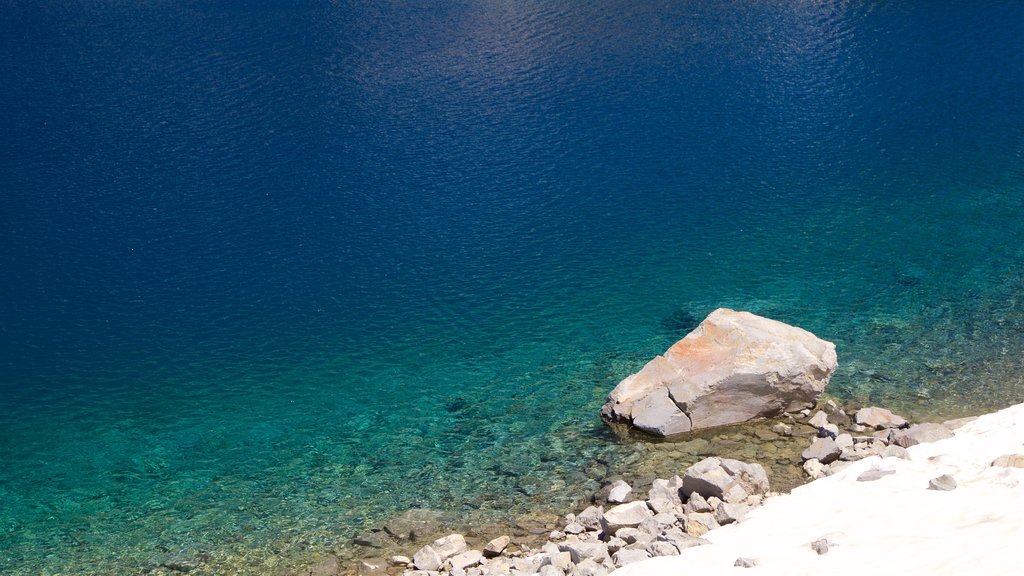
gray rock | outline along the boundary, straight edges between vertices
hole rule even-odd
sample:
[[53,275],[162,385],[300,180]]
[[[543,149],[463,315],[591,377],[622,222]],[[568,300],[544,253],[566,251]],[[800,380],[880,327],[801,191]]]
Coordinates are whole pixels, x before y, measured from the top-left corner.
[[828,471],[828,466],[823,464],[818,460],[814,458],[806,460],[803,464],[803,469],[812,480],[815,480],[826,476]]
[[563,552],[569,552],[573,563],[578,564],[588,559],[599,563],[611,560],[608,552],[607,545],[601,542],[575,542],[568,541],[559,544],[559,550]]
[[456,555],[448,560],[453,568],[459,568],[464,570],[468,568],[479,564],[483,557],[482,551],[474,550],[470,550]]
[[857,424],[877,429],[898,428],[905,426],[908,422],[902,417],[894,414],[890,411],[886,409],[877,407],[867,407],[857,411],[855,415],[855,421]]
[[808,420],[808,424],[816,428],[820,428],[825,426],[829,423],[827,414],[824,412],[819,410]]
[[816,438],[809,448],[803,451],[801,455],[802,459],[806,460],[815,459],[824,464],[828,464],[838,459],[842,453],[841,449],[832,438]]
[[556,547],[556,551],[551,553],[546,553],[541,562],[541,567],[548,566],[548,565],[556,567],[561,572],[567,571],[572,564],[571,554],[568,552],[558,552]]
[[422,547],[419,551],[414,554],[413,559],[413,563],[418,570],[435,571],[440,568],[444,560],[431,545],[427,545]]
[[577,522],[572,522],[564,527],[563,531],[567,534],[580,534],[586,532],[586,528],[582,525]]
[[849,434],[845,433],[844,434],[840,434],[836,437],[835,442],[840,449],[845,451],[846,449],[853,448],[854,444],[853,437]]
[[992,462],[991,466],[1000,467],[1024,468],[1024,454],[1007,454],[997,458]]
[[615,553],[612,558],[616,568],[620,568],[626,565],[648,559],[653,556],[646,551],[642,550],[637,550],[623,549]]
[[614,553],[621,549],[626,547],[629,544],[624,540],[616,536],[613,536],[608,539],[606,543],[608,548],[609,553],[614,555]]
[[662,527],[653,516],[642,521],[636,528],[648,534],[655,538],[661,531]]
[[659,540],[649,543],[647,547],[647,552],[653,557],[674,556],[679,555],[680,551],[674,544],[668,541]]
[[829,550],[829,542],[826,538],[822,538],[811,542],[810,546],[818,555],[822,555],[826,554]]
[[549,540],[555,541],[564,539],[567,535],[565,533],[557,530],[555,530],[549,533]]
[[648,506],[657,514],[665,513],[674,514],[683,509],[679,505],[679,500],[677,499],[673,501],[663,498],[658,498],[647,501]]
[[726,500],[725,494],[735,487],[740,487],[747,495],[766,494],[770,489],[767,475],[763,467],[755,463],[749,464],[736,460],[713,457],[702,460],[688,468],[684,474],[682,481],[683,485],[682,492],[689,497],[695,492],[706,498],[715,497]]
[[823,430],[827,436],[831,438],[835,440],[839,433],[839,429],[837,425],[833,424],[827,423],[819,429],[819,433]]
[[389,558],[390,563],[395,566],[406,566],[412,563],[412,561],[409,557],[401,555],[394,555]]
[[715,528],[720,527],[714,514],[708,513],[692,513],[686,515],[684,522],[684,528],[687,533],[695,537],[701,537],[709,531]]
[[629,501],[632,490],[631,486],[627,483],[621,480],[617,480],[610,488],[608,497],[608,501],[612,503],[624,503]]
[[655,514],[652,519],[656,524],[659,530],[670,527],[678,522],[678,518],[675,514],[667,513],[662,513],[658,514]]
[[783,436],[792,436],[792,428],[790,425],[783,423],[777,423],[770,428],[774,432]]
[[678,476],[674,476],[668,480],[662,479],[657,479],[653,481],[652,486],[648,493],[648,500],[666,499],[670,501],[675,505],[682,507],[681,490],[683,486],[683,480]]
[[876,469],[872,468],[862,473],[857,477],[856,481],[861,482],[865,482],[876,481],[886,476],[893,475],[897,472],[894,470],[888,470]]
[[696,546],[710,544],[710,542],[702,538],[692,536],[683,532],[679,527],[664,531],[658,538],[658,540],[668,542],[672,544],[680,551]]
[[734,566],[737,567],[750,568],[755,567],[759,565],[758,559],[741,557],[734,562]]
[[638,372],[620,382],[610,394],[602,410],[602,417],[609,422],[624,422],[651,433],[665,436],[697,429],[736,423],[798,410],[814,404],[836,368],[835,346],[804,330],[745,312],[719,309],[710,314],[699,327],[674,345],[662,356],[657,356]]
[[950,438],[954,436],[953,432],[948,428],[941,424],[929,423],[924,423],[911,426],[910,428],[896,433],[893,442],[898,445],[905,448],[921,443],[928,443]]
[[684,510],[686,513],[699,512],[712,512],[714,509],[699,492],[692,492],[689,497],[689,498],[684,506]]
[[724,502],[719,504],[715,511],[715,516],[716,520],[719,525],[725,525],[739,521],[749,513],[751,507],[745,504],[736,504],[728,502]]
[[614,534],[618,529],[626,527],[638,527],[644,520],[653,518],[653,514],[645,501],[636,501],[618,505],[604,512],[604,524],[603,529],[608,534]]
[[544,561],[548,559],[548,555],[542,553],[538,553],[522,557],[512,559],[513,565],[513,569],[522,573],[533,574],[539,571]]
[[504,535],[493,539],[486,544],[483,550],[483,555],[488,558],[492,558],[498,556],[503,553],[511,541],[510,536]]
[[436,552],[443,562],[443,561],[468,550],[468,547],[464,537],[460,534],[452,534],[436,540],[431,544],[432,549]]
[[604,512],[602,507],[590,506],[576,516],[576,522],[582,525],[588,530],[598,530],[602,529]]
[[903,447],[895,445],[887,445],[881,454],[881,458],[888,458],[893,457],[907,460],[911,460],[911,457],[908,451]]
[[640,543],[645,544],[653,540],[654,536],[647,532],[634,528],[623,528],[618,530],[615,536],[622,539],[628,544]]
[[[571,576],[604,576],[610,572],[608,568],[597,562],[591,559],[586,559],[572,567],[570,573]],[[610,557],[608,562],[611,562]]]
[[951,491],[957,489],[957,484],[954,478],[947,474],[945,474],[929,480],[928,490],[945,491]]

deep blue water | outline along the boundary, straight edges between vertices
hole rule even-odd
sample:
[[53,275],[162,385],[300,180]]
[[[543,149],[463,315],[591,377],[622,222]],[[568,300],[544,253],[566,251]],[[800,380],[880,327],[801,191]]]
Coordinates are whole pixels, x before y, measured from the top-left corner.
[[839,398],[884,403],[921,416],[968,414],[1022,400],[1024,386],[1024,3],[991,1],[450,3],[93,1],[0,3],[0,539],[0,573],[107,573],[151,567],[169,556],[249,554],[251,571],[286,556],[342,545],[362,528],[415,505],[498,516],[571,502],[585,466],[596,459],[614,462],[630,450],[605,432],[596,415],[607,391],[720,305],[746,309],[805,327],[837,343],[841,367],[829,388]]

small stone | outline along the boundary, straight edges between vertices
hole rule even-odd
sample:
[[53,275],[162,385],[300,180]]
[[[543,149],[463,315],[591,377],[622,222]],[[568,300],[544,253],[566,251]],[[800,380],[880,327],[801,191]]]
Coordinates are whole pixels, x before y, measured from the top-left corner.
[[549,533],[549,540],[555,541],[564,539],[567,535],[563,532],[555,530]]
[[835,440],[839,434],[839,429],[837,425],[828,423],[820,428],[819,433],[820,437],[823,430],[826,435],[821,437],[827,437],[831,438]]
[[492,540],[487,543],[483,550],[483,555],[488,558],[492,558],[500,555],[507,547],[511,541],[510,537],[506,535],[502,535]]
[[719,525],[714,515],[709,513],[694,513],[686,515],[684,522],[684,528],[686,532],[692,536],[697,537],[702,536],[711,530],[718,527]]
[[929,480],[928,490],[945,491],[951,491],[956,489],[957,485],[955,480],[952,476],[945,474]]
[[809,477],[816,480],[825,476],[828,467],[815,458],[807,459],[803,464],[803,468]]
[[817,459],[823,464],[828,464],[837,459],[843,452],[832,438],[817,438],[808,449],[804,450],[801,456],[803,460]]
[[740,557],[734,562],[734,566],[737,567],[750,568],[758,566],[759,564],[758,560],[753,558],[748,558]]
[[453,568],[459,568],[464,570],[480,563],[483,557],[482,551],[474,550],[470,550],[453,556],[449,561]]
[[612,536],[606,543],[610,554],[613,554],[619,550],[626,547],[629,544],[624,540],[616,536]]
[[426,545],[413,555],[413,563],[418,570],[435,571],[439,569],[444,561],[433,547]]
[[[591,559],[586,559],[572,567],[570,571],[570,576],[604,576],[609,573],[609,569],[597,562]],[[608,562],[611,562],[609,558]]]
[[399,566],[406,566],[412,563],[412,560],[408,557],[400,555],[390,556],[389,561],[392,565]]
[[433,549],[441,559],[442,562],[460,553],[467,551],[468,547],[463,535],[459,534],[452,534],[436,540],[431,545]]
[[881,454],[881,458],[888,458],[893,457],[907,460],[911,460],[911,457],[908,451],[903,447],[896,445],[890,445],[885,448]]
[[787,424],[779,422],[772,426],[771,430],[774,432],[783,436],[792,436],[792,427]]
[[626,565],[645,560],[651,558],[651,554],[643,550],[622,549],[615,553],[612,558],[616,568],[620,568]]
[[899,428],[905,426],[908,422],[902,417],[897,415],[886,409],[875,407],[867,407],[857,411],[855,415],[855,423],[877,429],[892,428]]
[[856,481],[861,482],[865,482],[876,481],[886,476],[893,475],[897,472],[894,470],[870,469],[858,475]]
[[602,529],[604,511],[602,507],[591,506],[587,508],[576,517],[575,521],[582,525],[589,530],[598,530]]
[[837,436],[835,440],[837,446],[842,450],[854,447],[854,441],[852,435],[845,433]]
[[896,433],[893,442],[896,444],[905,448],[921,443],[928,443],[950,438],[954,436],[953,432],[948,428],[940,424],[930,423],[924,423],[911,426],[910,428]]
[[680,554],[680,550],[672,543],[667,541],[655,541],[648,544],[647,548],[647,552],[653,557],[675,556]]
[[621,480],[614,482],[609,492],[608,501],[612,503],[625,503],[630,499],[630,495],[632,491],[632,487],[627,483]]
[[652,535],[637,528],[622,528],[616,532],[615,537],[620,538],[628,544],[633,544],[640,542],[645,544],[654,538]]
[[750,511],[750,506],[743,504],[737,504],[722,502],[715,511],[715,518],[719,525],[726,525],[740,520]]
[[697,492],[693,492],[684,506],[684,511],[688,513],[699,512],[712,512],[714,509],[702,495]]
[[666,499],[682,507],[681,491],[683,484],[683,480],[678,476],[674,476],[668,480],[662,479],[658,479],[654,480],[648,494],[648,500]]
[[828,539],[822,538],[811,542],[810,547],[819,555],[826,554],[829,550],[829,544]]
[[826,413],[822,411],[818,411],[808,420],[808,424],[816,428],[820,428],[825,426],[828,422],[828,417]]
[[581,524],[577,522],[573,522],[564,527],[563,531],[567,534],[580,534],[586,532],[586,528]]
[[1024,454],[1007,454],[997,458],[992,462],[991,466],[997,467],[1018,468],[1024,468]]
[[702,538],[692,536],[684,532],[678,528],[673,528],[663,532],[658,538],[659,541],[663,541],[671,543],[680,551],[696,546],[709,544],[710,542]]
[[859,424],[854,424],[849,427],[849,428],[852,432],[861,433],[865,432],[868,428],[864,426]]
[[608,534],[613,534],[619,529],[625,527],[638,527],[645,519],[652,518],[653,514],[645,502],[641,501],[632,502],[618,505],[608,510],[604,514],[604,524],[603,529]]
[[585,560],[593,560],[597,562],[603,562],[611,559],[610,558],[606,544],[599,542],[565,542],[559,544],[559,550],[565,552],[569,552],[573,563],[579,564]]
[[678,499],[674,501],[663,498],[659,498],[647,501],[648,506],[657,514],[664,513],[675,513],[680,510],[678,503]]

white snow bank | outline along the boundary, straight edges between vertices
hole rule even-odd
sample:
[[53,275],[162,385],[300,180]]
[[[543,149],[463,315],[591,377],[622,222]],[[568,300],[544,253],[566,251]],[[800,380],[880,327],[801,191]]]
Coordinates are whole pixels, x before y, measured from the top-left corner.
[[[910,447],[911,460],[873,457],[858,461],[834,475],[795,489],[791,494],[771,498],[740,523],[713,530],[704,537],[714,544],[687,549],[679,556],[657,558],[629,565],[612,573],[616,576],[662,576],[731,574],[778,575],[929,574],[1024,574],[1020,553],[1024,546],[1024,468],[991,467],[993,460],[1005,454],[1024,454],[1024,403],[982,417],[956,430],[954,438]],[[928,490],[929,480],[943,474],[953,475],[958,487],[951,491]],[[857,482],[857,476],[872,468],[896,471],[875,481]],[[827,553],[819,556],[808,544],[823,537],[831,543]],[[758,565],[750,569],[733,566],[739,557],[757,559]]]

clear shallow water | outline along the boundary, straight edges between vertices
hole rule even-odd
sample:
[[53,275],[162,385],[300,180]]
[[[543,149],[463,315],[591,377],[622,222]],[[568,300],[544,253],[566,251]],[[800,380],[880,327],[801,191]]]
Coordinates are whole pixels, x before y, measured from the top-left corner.
[[574,502],[592,462],[622,463],[632,448],[615,443],[596,417],[606,392],[719,306],[747,309],[805,327],[837,343],[841,366],[829,389],[839,397],[887,404],[921,416],[975,413],[1023,399],[1024,172],[1024,9],[1014,2],[770,3],[595,3],[586,7],[491,3],[420,7],[348,3],[11,3],[1,20],[0,275],[0,572],[111,573],[207,553],[223,565],[258,569],[347,543],[353,534],[413,505],[448,509],[466,517],[501,517]]

